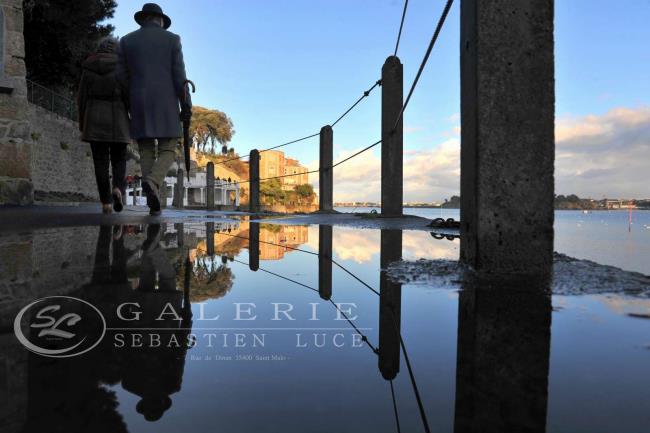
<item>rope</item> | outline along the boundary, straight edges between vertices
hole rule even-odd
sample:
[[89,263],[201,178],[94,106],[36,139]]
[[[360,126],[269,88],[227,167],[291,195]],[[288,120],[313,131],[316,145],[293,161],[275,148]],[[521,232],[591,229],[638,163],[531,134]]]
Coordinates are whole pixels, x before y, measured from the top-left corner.
[[[332,169],[345,162],[372,148],[381,143],[381,140],[378,141],[366,147],[352,155],[330,166],[324,169]],[[264,178],[259,179],[260,182],[270,180],[288,177],[301,175],[318,173],[321,169],[316,169],[305,172],[289,174],[275,176]],[[252,180],[251,179],[234,182],[232,182],[232,186],[233,185],[248,183]]]
[[333,168],[351,159],[368,150],[372,148],[381,143],[381,139],[376,142],[372,144],[361,150],[337,163],[332,165],[330,168]]
[[[301,175],[317,173],[321,170],[317,169],[305,172],[289,174],[281,175],[258,179],[260,182],[270,180],[288,177]],[[249,179],[248,180],[244,180],[231,183],[234,185],[246,183],[248,183],[252,180]]]
[[393,380],[390,380],[390,385],[392,400],[394,412],[394,414],[396,422],[397,432],[401,433],[399,418],[398,410],[397,408],[396,399],[393,386]]
[[417,74],[413,83],[412,84],[405,102],[397,118],[392,131],[396,130],[399,123],[403,116],[404,112],[417,85],[424,68],[428,60],[434,46],[451,7],[453,3],[453,0],[447,0],[445,7],[440,17],[433,35],[427,50],[418,70]]
[[320,132],[313,134],[294,140],[278,145],[265,149],[259,151],[259,153],[261,153],[275,149],[286,146],[290,144],[291,144],[306,140],[314,137],[320,135]]
[[[430,433],[428,422],[422,401],[404,341],[395,321],[394,313],[391,309],[393,319],[392,321],[393,325],[398,331],[400,339],[400,345],[407,367],[410,380],[418,406],[423,425],[426,433]],[[329,300],[355,330],[358,334],[362,336],[362,340],[368,345],[375,354],[378,354],[378,350],[345,314],[338,307],[335,302],[330,299]],[[262,268],[258,268],[259,270],[319,293],[318,290],[312,287],[275,273]],[[330,260],[376,294],[381,296],[380,292],[374,289],[355,275],[344,268],[332,259]],[[392,382],[391,380],[391,392],[393,396],[393,402],[398,432],[400,432],[399,420]],[[259,242],[283,247],[294,250],[299,251],[318,256],[316,253],[301,249],[263,241]],[[227,236],[245,239],[250,239],[244,237],[218,232],[214,234],[223,234]],[[233,258],[233,261],[249,266],[249,264]]]
[[[377,295],[380,295],[380,293],[362,280],[342,265],[337,262],[332,258],[328,258],[328,260],[366,287]],[[320,254],[310,251],[298,248],[285,245],[278,244],[271,242],[259,240],[260,243],[281,247],[289,250],[293,250],[320,257]],[[250,238],[219,232],[215,232],[216,235],[220,235],[219,234],[242,239],[246,240],[250,240]]]
[[[399,332],[400,340],[400,345],[402,349],[404,356],[413,390],[415,395],[423,425],[426,433],[430,433],[430,430],[421,398],[419,392],[415,378],[410,362],[404,342],[402,338],[401,332]],[[393,322],[396,327],[395,318],[393,314]]]
[[[367,288],[380,297],[380,292],[375,289],[371,286],[362,280],[353,273],[333,259],[328,257],[328,260],[352,277]],[[297,251],[316,256],[320,258],[320,254],[310,251],[299,248],[289,246],[275,243],[267,241],[259,240],[260,243],[266,244],[283,248],[290,250]],[[250,240],[250,238],[245,237],[231,234],[223,232],[216,231],[214,235],[224,235],[230,237],[237,238],[245,240]],[[207,230],[203,229],[201,230],[204,232]]]
[[[318,290],[314,288],[294,280],[289,278],[273,272],[262,268],[258,268],[258,271],[259,270],[282,279],[288,281],[306,288],[316,292],[319,293],[319,291]],[[250,266],[250,264],[233,258],[233,262],[234,261],[247,266]]]
[[[338,118],[331,126],[334,127],[338,123],[345,117],[364,99],[369,96],[372,92],[377,86],[381,86],[381,80],[377,80],[374,85],[367,90],[363,92],[362,96]],[[320,135],[320,132],[297,139],[293,140],[277,145],[264,149],[260,150],[259,153],[261,153],[276,149],[312,138]],[[230,158],[213,164],[216,165],[224,164],[231,161],[237,160],[248,157],[250,155],[241,155],[241,156]]]
[[[320,135],[320,133],[316,133],[301,138],[280,144],[266,149],[260,150],[259,153],[261,153],[275,149],[285,146],[312,138],[316,136]],[[243,155],[228,159],[215,163],[215,167],[217,165],[244,158],[249,157],[249,155]]]
[[399,30],[398,34],[395,48],[394,52],[394,56],[396,56],[398,51],[400,41],[404,22],[408,4],[408,0],[405,0]]
[[333,127],[341,120],[359,104],[364,98],[368,97],[373,90],[378,86],[381,86],[381,80],[377,80],[373,86],[363,93],[363,95],[346,111],[330,126]]
[[348,318],[346,314],[342,311],[340,309],[336,303],[332,300],[330,298],[329,302],[333,304],[338,312],[342,315],[355,330],[358,334],[362,336],[362,341],[366,343],[371,349],[373,353],[378,354],[378,350],[368,339],[356,326],[351,319]]
[[[362,337],[362,341],[366,343],[371,349],[373,353],[378,354],[378,349],[370,342],[365,334],[359,330],[352,320],[348,318],[346,314],[342,311],[336,303],[330,299],[329,302],[333,304],[336,309],[346,320],[361,337]],[[317,293],[320,293],[318,289],[312,287],[289,278],[262,268],[257,268],[259,270],[282,279],[296,284],[313,291]],[[250,267],[249,263],[244,262],[233,258],[233,261]]]

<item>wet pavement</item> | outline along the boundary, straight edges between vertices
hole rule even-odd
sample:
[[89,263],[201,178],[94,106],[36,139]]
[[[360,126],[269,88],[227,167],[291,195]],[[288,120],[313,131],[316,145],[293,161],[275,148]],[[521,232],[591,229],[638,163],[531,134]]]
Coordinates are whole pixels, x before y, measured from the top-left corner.
[[0,366],[0,432],[278,432],[416,432],[420,431],[491,432],[646,432],[650,423],[650,304],[646,275],[557,255],[553,281],[479,282],[469,277],[458,264],[459,239],[418,230],[374,229],[325,225],[281,225],[274,221],[253,222],[240,214],[170,213],[159,219],[129,214],[119,225],[112,215],[88,222],[85,209],[76,209],[54,227],[23,220],[0,231]]

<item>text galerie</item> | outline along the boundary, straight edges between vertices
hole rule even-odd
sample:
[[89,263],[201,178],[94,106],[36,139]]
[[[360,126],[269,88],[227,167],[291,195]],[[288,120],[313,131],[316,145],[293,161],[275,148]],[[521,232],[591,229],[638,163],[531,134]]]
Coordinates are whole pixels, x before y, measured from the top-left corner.
[[[319,327],[319,323],[352,321],[358,318],[355,303],[335,303],[335,310],[329,302],[324,308],[321,303],[313,302],[297,308],[292,303],[273,302],[258,308],[258,304],[246,302],[233,303],[228,315],[210,312],[210,306],[205,303],[196,303],[192,305],[195,314],[189,322],[187,312],[171,303],[166,303],[156,312],[149,311],[136,302],[128,302],[118,305],[116,312],[117,318],[129,326],[115,329],[122,331],[114,333],[114,347],[133,347],[190,348],[200,345],[204,347],[232,347],[236,348],[257,347],[265,347],[267,336],[275,331],[295,331],[295,348],[324,347],[328,345],[339,348],[344,346],[363,347],[363,337],[351,328],[328,326]],[[225,320],[237,322],[238,326],[218,327]],[[258,327],[249,322],[268,321],[270,326]],[[292,326],[296,323],[309,323],[305,326]],[[292,327],[280,324],[279,322],[290,323]]]

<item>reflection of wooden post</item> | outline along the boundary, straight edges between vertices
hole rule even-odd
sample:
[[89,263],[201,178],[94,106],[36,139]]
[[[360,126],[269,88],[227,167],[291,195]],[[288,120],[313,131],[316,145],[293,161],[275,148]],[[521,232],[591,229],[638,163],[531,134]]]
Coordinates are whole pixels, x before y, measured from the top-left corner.
[[250,187],[249,206],[249,211],[252,213],[258,213],[260,210],[260,189],[259,166],[259,151],[255,149],[250,151],[249,164],[249,183]]
[[385,269],[390,263],[400,260],[402,252],[402,230],[381,230],[380,263],[381,268],[380,277],[379,337],[379,344],[378,363],[379,369],[385,380],[393,380],[399,371],[400,361],[401,302],[401,284],[396,283],[389,279]]
[[213,222],[210,222],[206,223],[206,237],[207,249],[207,253],[210,257],[214,256],[215,231],[215,223]]
[[259,270],[259,242],[260,230],[259,223],[251,222],[249,232],[249,266],[250,270],[255,271]]
[[550,346],[551,300],[542,288],[536,290],[539,284],[524,286],[520,283],[513,287],[480,287],[467,283],[459,296],[456,384],[455,432],[545,432],[546,426]]
[[207,165],[206,172],[206,201],[208,210],[215,210],[215,185],[214,168],[214,164],[211,160]]
[[175,223],[174,226],[176,230],[177,236],[177,243],[178,247],[180,247],[184,246],[184,227],[183,223]]
[[333,163],[333,131],[331,126],[328,125],[321,128],[320,135],[319,192],[319,210],[322,212],[331,212],[333,209],[333,171],[332,167]]
[[320,297],[325,300],[330,300],[332,293],[332,226],[326,225],[320,225],[319,228],[319,290]]

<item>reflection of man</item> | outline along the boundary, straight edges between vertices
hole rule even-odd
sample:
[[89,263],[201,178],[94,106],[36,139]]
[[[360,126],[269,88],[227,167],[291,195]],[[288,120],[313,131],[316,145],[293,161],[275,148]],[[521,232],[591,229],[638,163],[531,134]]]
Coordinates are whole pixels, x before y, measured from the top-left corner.
[[[147,3],[135,16],[136,22],[141,25],[140,29],[128,34],[121,39],[117,77],[121,84],[129,90],[131,123],[131,137],[137,140],[140,150],[143,185],[151,215],[159,215],[161,211],[159,189],[167,172],[174,160],[177,141],[181,134],[180,119],[191,117],[191,101],[184,91],[186,76],[181,44],[179,36],[167,31],[171,24],[171,20],[157,4]],[[156,140],[158,144],[158,156],[156,160]],[[182,108],[179,118],[179,102]]]
[[129,301],[139,303],[142,313],[138,320],[129,323],[135,328],[131,335],[126,336],[126,358],[123,367],[123,376],[122,385],[124,389],[141,397],[135,409],[149,421],[154,421],[161,418],[164,413],[171,405],[170,394],[180,391],[187,347],[187,340],[191,327],[191,312],[189,304],[182,291],[176,289],[176,272],[169,261],[165,252],[160,246],[161,225],[150,225],[147,229],[147,238],[142,247],[142,259],[139,285]]

